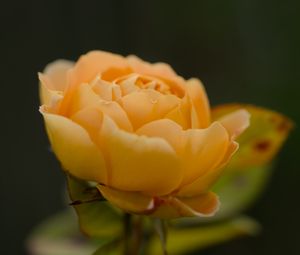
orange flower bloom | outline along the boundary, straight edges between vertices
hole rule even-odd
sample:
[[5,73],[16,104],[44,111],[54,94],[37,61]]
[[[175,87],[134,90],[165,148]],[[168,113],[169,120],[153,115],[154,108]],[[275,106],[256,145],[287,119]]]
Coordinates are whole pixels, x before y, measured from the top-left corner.
[[48,134],[54,151],[66,171],[80,179],[96,182],[99,190],[106,199],[118,207],[131,213],[146,214],[164,218],[187,216],[212,216],[217,209],[219,204],[217,196],[209,190],[221,174],[224,167],[239,146],[234,139],[249,126],[249,113],[245,110],[239,109],[212,123],[210,116],[211,112],[204,88],[198,79],[185,80],[174,72],[169,65],[163,63],[149,64],[134,56],[125,57],[101,51],[93,51],[83,56],[75,63],[59,60],[49,65],[43,74],[39,75],[41,83],[41,100],[43,104],[40,109],[45,121]]

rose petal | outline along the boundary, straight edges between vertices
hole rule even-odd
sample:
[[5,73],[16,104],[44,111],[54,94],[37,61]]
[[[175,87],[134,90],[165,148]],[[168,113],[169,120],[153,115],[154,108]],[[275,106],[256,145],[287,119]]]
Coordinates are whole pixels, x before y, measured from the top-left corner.
[[216,194],[212,192],[208,192],[197,196],[191,197],[184,197],[178,198],[178,200],[187,206],[187,211],[191,212],[191,216],[213,216],[218,209],[219,209],[219,204],[220,206],[219,200]]
[[191,79],[186,82],[187,90],[187,94],[190,100],[191,104],[191,127],[194,128],[205,128],[209,126],[210,122],[210,108],[207,96],[204,87],[201,82],[197,79],[193,78],[194,79]]
[[74,92],[80,84],[85,83],[90,83],[95,79],[97,75],[100,75],[102,79],[111,81],[116,77],[128,74],[132,72],[125,58],[119,55],[101,51],[91,51],[85,55],[81,56],[74,67],[69,74],[69,83],[63,100],[60,105],[59,110],[59,114],[66,116],[70,114],[69,111],[70,110],[69,106],[73,96]]
[[191,128],[191,121],[190,106],[189,99],[186,94],[180,102],[178,106],[177,106],[163,117],[174,121],[180,125],[183,129],[187,129]]
[[49,89],[50,85],[47,85],[51,83],[50,82],[48,78],[44,75],[40,73],[38,74],[40,83],[39,88],[39,94],[40,100],[42,105],[47,105],[51,107],[55,107],[53,106],[57,104],[57,102],[63,98],[63,94],[61,91],[53,90]]
[[99,77],[98,77],[92,82],[91,86],[94,92],[102,99],[107,101],[118,100],[120,97],[121,99],[121,90],[119,86],[113,83],[103,80]]
[[238,143],[234,142],[230,142],[228,146],[225,154],[223,158],[213,170],[209,171],[208,171],[203,175],[198,178],[193,182],[189,184],[184,186],[179,190],[178,195],[180,196],[189,197],[198,195],[208,191],[220,176],[224,169],[223,167],[228,163],[234,153],[237,151],[238,147]]
[[229,142],[228,134],[224,127],[219,123],[215,122],[208,129],[190,129],[184,132],[181,127],[173,121],[167,119],[163,119],[148,123],[137,130],[137,134],[144,135],[151,137],[160,137],[165,139],[175,150],[180,158],[182,167],[184,170],[184,176],[182,185],[185,185],[191,182],[210,171],[214,171],[214,169],[224,158]]
[[107,187],[107,186],[102,185],[98,185],[97,187],[101,193],[109,202],[118,207],[128,212],[133,213],[138,213],[142,214],[148,210],[152,210],[154,205],[153,198],[148,196],[146,196],[138,192],[133,192],[123,191]]
[[144,91],[134,92],[123,97],[120,102],[123,108],[127,114],[135,130],[144,124],[153,120],[161,118],[173,109],[180,103],[180,99],[173,95],[164,95],[154,90],[142,90]]
[[172,78],[178,76],[175,72],[171,67],[171,66],[165,63],[160,63],[162,62],[151,64],[141,59],[134,55],[130,55],[126,57],[130,65],[135,72],[141,74],[157,76]]
[[217,196],[213,192],[209,192],[197,196],[186,198],[171,197],[155,198],[154,201],[154,207],[153,211],[150,211],[149,215],[155,217],[162,218],[166,218],[191,217],[206,217],[213,216],[219,207],[219,201]]
[[67,72],[73,67],[74,63],[70,61],[64,60],[57,60],[47,65],[45,69],[43,74],[39,72],[40,88],[40,99],[42,104],[53,105],[60,99],[62,98],[62,93],[65,89],[67,85]]
[[165,139],[173,148],[176,151],[177,155],[181,155],[183,152],[185,146],[184,133],[181,126],[174,122],[174,121],[167,119],[159,119],[161,120],[156,120],[148,123],[144,125],[137,130],[136,129],[136,134],[141,135],[145,135],[149,137],[157,137]]
[[179,161],[173,148],[164,140],[160,138],[149,138],[144,136],[140,136],[120,130],[106,115],[103,121],[103,125],[101,133],[101,138],[109,156],[111,169],[109,179],[109,186],[128,191],[142,191],[148,194],[163,195],[172,192],[178,185],[181,181],[182,177],[182,171],[180,167]]
[[232,112],[226,115],[220,119],[218,121],[225,127],[229,134],[232,139],[234,139],[242,133],[250,124],[250,116],[249,112],[243,109]]
[[87,132],[77,124],[66,118],[65,117],[45,112],[43,108],[40,108],[44,118],[49,138],[53,149],[57,157],[62,164],[63,168],[75,176],[79,178],[91,181],[95,181],[101,183],[106,183],[107,173],[102,153],[91,140]]
[[74,66],[74,62],[66,60],[56,60],[45,67],[43,74],[49,82],[48,84],[47,82],[48,89],[58,91],[64,91],[67,85],[67,72]]
[[[110,53],[102,51],[91,51],[85,55],[81,56],[74,68],[73,74],[73,78],[72,83],[76,83],[78,84],[91,82],[98,74],[102,74],[110,69],[116,72],[119,70],[126,70],[130,69],[129,65],[124,57],[120,55]],[[113,74],[109,74],[108,76],[113,76]]]
[[126,77],[127,78],[121,77],[121,78],[114,81],[115,83],[119,84],[121,90],[123,95],[124,96],[133,92],[139,91],[140,89],[139,87],[135,85],[138,78],[139,77],[138,74],[133,74]]
[[77,112],[73,115],[72,115],[70,119],[78,124],[84,128],[89,134],[94,143],[100,146],[99,133],[101,129],[102,125],[103,117],[103,112],[96,107],[92,106],[83,109]]
[[240,109],[244,109],[251,114],[251,122],[249,127],[244,133],[239,136],[237,140],[240,145],[240,148],[236,154],[232,159],[226,169],[241,171],[245,170],[246,168],[262,166],[269,163],[271,161],[282,146],[293,126],[293,123],[290,119],[283,115],[265,108],[242,104],[225,104],[213,108],[212,113],[214,119],[219,119],[228,118],[225,116],[232,116],[232,114]]
[[76,91],[73,96],[72,100],[72,104],[70,105],[71,111],[71,116],[72,116],[83,109],[92,106],[97,108],[104,113],[110,116],[116,123],[119,127],[127,131],[132,131],[133,129],[131,124],[128,118],[126,113],[119,104],[114,101],[104,101],[94,92],[89,84],[81,84]]
[[68,107],[69,109],[69,116],[71,116],[77,112],[85,108],[86,107],[94,105],[100,102],[100,97],[94,92],[89,84],[80,84],[74,92],[73,95],[72,99]]
[[157,63],[151,64],[133,55],[131,55],[127,57],[127,59],[134,72],[141,74],[157,77],[165,82],[170,85],[171,89],[172,92],[180,97],[184,95],[185,88],[184,81],[182,77],[178,76],[175,72],[168,64],[159,62],[160,63]]
[[214,193],[210,192],[202,194],[198,196],[186,198],[181,198],[169,196],[167,197],[153,197],[144,195],[139,192],[133,192],[123,191],[115,189],[102,185],[98,185],[97,187],[103,196],[111,203],[117,207],[122,209],[130,213],[142,214],[160,218],[164,218],[171,219],[169,218],[188,217],[205,217],[212,216],[218,210],[219,206],[219,202],[218,198]]

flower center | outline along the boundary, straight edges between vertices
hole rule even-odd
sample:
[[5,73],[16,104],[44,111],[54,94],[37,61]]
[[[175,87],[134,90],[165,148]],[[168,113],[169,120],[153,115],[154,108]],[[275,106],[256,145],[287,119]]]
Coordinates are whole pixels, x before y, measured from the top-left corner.
[[120,85],[121,87],[128,86],[126,87],[131,86],[135,88],[136,89],[152,89],[157,91],[163,94],[172,94],[172,92],[169,85],[164,82],[161,80],[155,77],[137,74],[136,73],[132,73],[132,74],[120,77],[114,81],[114,83]]

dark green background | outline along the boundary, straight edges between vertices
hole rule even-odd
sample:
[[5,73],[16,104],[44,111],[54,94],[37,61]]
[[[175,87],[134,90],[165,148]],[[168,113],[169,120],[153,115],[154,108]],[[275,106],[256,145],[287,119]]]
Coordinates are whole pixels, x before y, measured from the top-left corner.
[[[267,107],[277,110],[289,116],[297,123],[300,119],[299,97],[300,93],[300,28],[300,1],[284,0],[248,0],[225,1],[221,0],[175,1],[152,0],[148,1],[64,1],[60,0],[44,1],[11,1],[1,4],[0,26],[1,62],[1,133],[0,212],[0,254],[25,254],[24,241],[31,229],[44,218],[59,210],[63,205],[62,198],[64,179],[59,169],[59,164],[50,152],[41,117],[38,111],[37,74],[47,63],[58,58],[75,59],[80,55],[92,49],[102,49],[126,55],[132,53],[150,61],[164,61],[170,63],[178,73],[187,78],[193,76],[199,77],[205,83],[212,105],[229,102],[245,102]],[[300,224],[299,185],[300,181],[299,156],[299,131],[295,129],[280,155],[275,173],[264,195],[248,213],[263,224],[263,232],[258,237],[241,239],[209,249],[202,254],[245,254],[300,254]]]

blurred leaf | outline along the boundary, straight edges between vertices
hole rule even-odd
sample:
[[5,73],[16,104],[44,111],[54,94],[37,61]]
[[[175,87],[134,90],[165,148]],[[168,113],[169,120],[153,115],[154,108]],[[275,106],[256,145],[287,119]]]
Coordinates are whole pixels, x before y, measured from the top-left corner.
[[[237,237],[245,235],[255,235],[260,229],[259,225],[253,220],[249,218],[240,216],[241,217],[216,224],[208,224],[200,226],[187,228],[178,228],[170,227],[168,231],[167,249],[170,254],[175,255],[184,254],[191,251],[205,248],[212,245],[219,244]],[[149,254],[155,254],[157,255],[162,254],[160,241],[159,238],[153,238],[150,244],[150,250]]]
[[219,211],[212,217],[204,218],[184,218],[173,221],[177,224],[187,226],[192,226],[198,224],[218,221],[226,219],[237,215],[246,209],[257,199],[258,195],[262,192],[265,187],[270,175],[272,172],[271,166],[267,166],[265,167],[258,167],[249,169],[244,171],[228,172],[218,181],[213,190],[219,197],[221,204]]
[[207,219],[200,219],[200,221],[212,221],[221,219],[235,215],[244,210],[252,204],[266,185],[271,173],[271,162],[286,139],[293,125],[291,120],[279,113],[266,109],[250,105],[232,104],[218,106],[212,110],[212,114],[214,121],[229,113],[242,108],[246,109],[251,115],[250,126],[237,140],[240,146],[237,152],[226,167],[222,176],[213,189],[220,196],[221,205],[220,209],[214,217]]
[[91,254],[97,247],[96,243],[91,242],[87,242],[87,238],[83,237],[78,228],[75,214],[70,210],[65,210],[65,211],[49,218],[37,227],[28,238],[27,245],[29,251],[31,255],[74,255]]
[[105,245],[97,249],[92,255],[121,255],[123,250],[123,247],[121,243],[119,242],[113,242],[106,245]]
[[239,213],[246,209],[257,199],[258,195],[262,193],[271,173],[271,166],[266,166],[264,167],[257,167],[248,169],[244,169],[244,171],[227,172],[217,183],[213,189],[218,195],[221,202],[221,205],[219,210],[213,218],[207,220],[215,220],[230,217]]
[[120,213],[106,202],[101,200],[100,202],[101,196],[97,188],[88,182],[80,180],[69,175],[67,176],[68,184],[68,188],[70,196],[72,201],[93,201],[91,202],[75,203],[74,207],[77,213],[81,230],[86,234],[91,237],[109,238],[113,238],[119,236],[122,230],[122,221]]
[[[120,253],[119,245],[112,245],[111,239],[107,238],[101,238],[93,239],[83,236],[78,227],[75,213],[70,210],[66,210],[52,217],[45,221],[36,228],[28,238],[27,245],[29,251],[31,255],[85,255],[96,254],[119,255]],[[96,250],[100,252],[100,247],[102,248],[101,252],[105,251],[105,253],[92,253]]]
[[247,110],[251,114],[250,125],[248,128],[237,140],[240,145],[239,149],[226,168],[227,171],[242,171],[247,170],[251,167],[263,166],[270,163],[286,139],[293,125],[292,121],[283,115],[279,113],[263,108],[250,105],[236,104],[229,104],[225,105],[221,105],[212,109],[212,116],[213,120],[217,120],[227,114],[242,108]]

